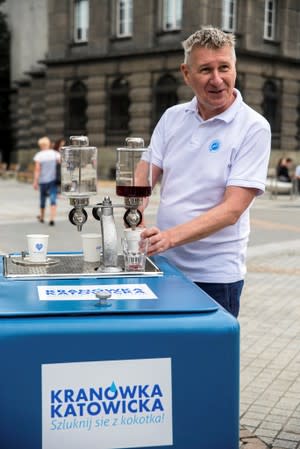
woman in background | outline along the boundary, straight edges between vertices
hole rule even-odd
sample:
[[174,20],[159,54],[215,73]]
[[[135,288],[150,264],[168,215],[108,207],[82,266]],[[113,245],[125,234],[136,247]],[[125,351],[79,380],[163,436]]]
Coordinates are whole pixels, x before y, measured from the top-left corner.
[[45,213],[46,199],[49,194],[50,200],[50,218],[49,225],[51,226],[55,225],[57,194],[56,173],[57,165],[60,161],[60,154],[51,148],[51,143],[49,138],[45,136],[38,140],[38,144],[40,151],[36,153],[33,159],[35,163],[33,187],[37,190],[40,189],[40,214],[37,218],[42,224],[45,219]]

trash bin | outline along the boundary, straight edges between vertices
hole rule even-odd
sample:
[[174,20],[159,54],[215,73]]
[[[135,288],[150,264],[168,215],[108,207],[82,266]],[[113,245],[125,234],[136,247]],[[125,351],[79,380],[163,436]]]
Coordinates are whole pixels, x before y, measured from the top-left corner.
[[[0,328],[0,408],[1,420],[0,449],[109,449],[126,448],[227,449],[237,449],[239,445],[239,326],[236,320],[162,257],[153,258],[160,270],[160,275],[154,276],[107,277],[49,278],[40,277],[25,279],[5,276],[5,256],[1,261]],[[111,303],[102,306],[94,295],[97,289],[112,293]]]

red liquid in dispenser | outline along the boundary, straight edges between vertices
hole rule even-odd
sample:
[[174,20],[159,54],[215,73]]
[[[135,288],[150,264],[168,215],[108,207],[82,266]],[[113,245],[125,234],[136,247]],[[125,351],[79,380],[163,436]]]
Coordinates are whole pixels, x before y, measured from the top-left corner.
[[117,184],[116,189],[116,193],[118,196],[129,197],[136,197],[140,198],[147,197],[151,195],[151,190],[152,190],[150,186],[118,186]]

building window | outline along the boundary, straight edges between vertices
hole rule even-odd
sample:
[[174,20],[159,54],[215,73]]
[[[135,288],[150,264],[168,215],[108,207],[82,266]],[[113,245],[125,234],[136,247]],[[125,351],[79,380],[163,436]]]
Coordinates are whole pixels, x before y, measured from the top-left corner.
[[271,40],[275,40],[276,14],[276,0],[265,0],[265,5],[264,26],[264,39]]
[[113,82],[109,90],[107,126],[106,133],[106,142],[110,145],[119,145],[129,134],[129,123],[130,119],[129,110],[130,103],[129,96],[129,83],[125,78],[121,77]]
[[222,26],[223,30],[231,32],[234,32],[236,29],[236,0],[223,0],[222,11]]
[[84,83],[80,81],[75,81],[68,90],[67,95],[66,113],[65,122],[65,136],[78,135],[86,135],[87,131],[86,129],[87,119],[86,111],[87,109],[87,89]]
[[264,117],[269,121],[271,127],[272,137],[272,148],[280,148],[281,119],[281,94],[280,90],[278,86],[278,81],[272,80],[268,80],[264,83],[263,90],[263,100],[262,109]]
[[180,30],[182,25],[182,0],[162,0],[162,27],[163,31]]
[[153,125],[155,126],[165,110],[170,107],[178,103],[177,88],[177,83],[176,79],[172,76],[167,74],[161,77],[157,82],[154,90],[155,96],[155,105],[153,121]]
[[89,20],[89,0],[75,0],[74,9],[74,42],[78,43],[83,42],[87,42],[88,38]]
[[132,26],[133,22],[132,17],[133,11],[132,0],[117,0],[117,6],[116,10],[117,14],[116,23],[116,33],[117,37],[128,37],[132,36]]

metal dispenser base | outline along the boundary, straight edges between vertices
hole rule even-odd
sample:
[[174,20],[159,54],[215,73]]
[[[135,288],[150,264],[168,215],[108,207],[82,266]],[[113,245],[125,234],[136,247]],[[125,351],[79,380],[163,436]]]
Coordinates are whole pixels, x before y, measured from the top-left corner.
[[82,254],[52,254],[48,258],[56,262],[52,264],[30,264],[22,263],[22,256],[14,255],[8,255],[4,257],[4,276],[8,278],[21,279],[34,279],[38,278],[49,279],[53,278],[60,279],[68,279],[82,277],[87,277],[102,278],[109,277],[146,276],[144,277],[160,276],[163,274],[157,266],[147,257],[145,271],[141,272],[137,271],[125,271],[123,255],[118,255],[118,266],[121,268],[115,272],[106,272],[104,268],[98,271],[98,268],[101,267],[101,263],[92,263],[84,262]]

